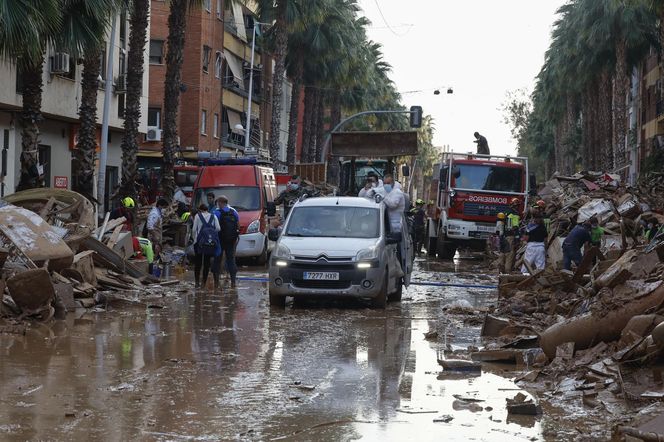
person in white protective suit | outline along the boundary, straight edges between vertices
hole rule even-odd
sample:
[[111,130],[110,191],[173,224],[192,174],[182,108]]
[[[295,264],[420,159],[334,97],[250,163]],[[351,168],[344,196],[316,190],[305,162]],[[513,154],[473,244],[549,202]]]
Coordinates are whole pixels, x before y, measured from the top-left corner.
[[399,183],[395,183],[392,175],[386,174],[383,179],[383,186],[372,189],[373,192],[368,196],[372,197],[379,194],[382,198],[382,201],[386,206],[388,210],[388,215],[390,222],[390,228],[392,232],[401,232],[401,227],[402,217],[406,207],[406,198]]

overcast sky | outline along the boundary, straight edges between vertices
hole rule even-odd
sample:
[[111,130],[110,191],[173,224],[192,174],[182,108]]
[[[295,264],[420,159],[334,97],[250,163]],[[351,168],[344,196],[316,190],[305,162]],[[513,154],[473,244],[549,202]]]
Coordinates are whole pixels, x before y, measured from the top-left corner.
[[[564,4],[564,0],[425,0],[359,0],[365,14],[373,23],[369,33],[370,38],[382,44],[386,60],[393,66],[393,78],[406,106],[421,105],[425,113],[433,116],[436,124],[435,145],[450,145],[454,151],[466,152],[475,148],[473,134],[476,130],[487,137],[492,153],[515,155],[516,147],[500,110],[507,91],[523,88],[532,91],[535,77],[542,66],[557,8]],[[453,87],[454,95],[446,95],[446,87]],[[435,88],[440,88],[441,95],[432,94]]]

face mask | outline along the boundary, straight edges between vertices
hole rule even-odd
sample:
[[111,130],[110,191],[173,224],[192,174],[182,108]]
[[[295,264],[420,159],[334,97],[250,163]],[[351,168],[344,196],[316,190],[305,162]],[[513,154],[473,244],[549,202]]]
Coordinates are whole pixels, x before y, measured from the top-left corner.
[[389,193],[390,192],[392,191],[393,186],[390,184],[385,184],[384,187],[385,191]]
[[293,183],[292,185],[291,183],[291,190],[297,190],[299,188],[299,184],[297,184]]

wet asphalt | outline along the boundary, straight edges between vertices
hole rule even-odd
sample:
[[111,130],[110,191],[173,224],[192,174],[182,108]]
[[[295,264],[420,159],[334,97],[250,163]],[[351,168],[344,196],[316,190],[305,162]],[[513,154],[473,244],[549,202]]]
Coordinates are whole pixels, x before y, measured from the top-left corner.
[[[68,314],[66,319],[30,327],[25,335],[0,334],[0,440],[148,440],[161,441],[202,440],[319,440],[396,440],[541,440],[543,424],[533,416],[515,420],[507,416],[504,399],[516,395],[518,388],[500,368],[477,375],[442,373],[437,358],[453,358],[453,351],[481,345],[479,340],[480,322],[447,315],[444,310],[461,302],[480,310],[496,301],[496,290],[485,289],[412,286],[404,291],[402,303],[390,304],[386,310],[372,310],[366,302],[346,300],[297,301],[280,310],[268,307],[266,283],[241,280],[238,288],[196,292],[185,282],[158,303],[112,303],[105,308]],[[461,260],[445,263],[418,258],[412,280],[487,285],[497,282],[481,261]],[[242,277],[261,277],[265,269],[243,268]],[[424,333],[435,329],[440,338],[425,341]],[[455,395],[479,400],[474,402],[456,400]]]

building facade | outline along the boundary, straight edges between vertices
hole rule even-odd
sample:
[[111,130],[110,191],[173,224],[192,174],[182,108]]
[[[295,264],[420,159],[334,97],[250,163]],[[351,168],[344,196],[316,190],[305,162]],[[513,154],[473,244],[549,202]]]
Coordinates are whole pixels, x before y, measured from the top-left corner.
[[[39,161],[46,187],[71,188],[72,176],[72,161],[79,127],[78,112],[80,106],[82,65],[75,58],[49,47],[46,53],[43,69],[43,79],[42,112],[44,119],[39,125]],[[101,124],[104,101],[104,91],[107,86],[112,88],[109,122],[108,151],[106,174],[106,198],[119,182],[121,175],[121,152],[120,145],[123,131],[125,92],[122,86],[126,67],[129,36],[129,27],[126,15],[118,15],[118,31],[114,42],[113,71],[114,80],[112,85],[106,85],[106,67],[103,63],[97,100],[98,134],[98,145],[101,145]],[[3,195],[13,193],[20,177],[21,129],[19,122],[22,104],[22,84],[15,63],[4,58],[0,63],[0,78],[4,79],[0,92],[0,146],[3,150],[1,170],[6,171],[3,181]],[[147,105],[148,77],[146,69],[143,80],[144,96],[141,100],[142,117],[140,131],[145,133],[147,129]],[[109,50],[110,29],[106,39],[106,48],[102,55],[105,61]],[[147,65],[148,52],[146,47],[145,60]]]
[[652,153],[654,149],[664,149],[664,65],[661,57],[656,49],[651,49],[650,53],[635,70],[632,79],[632,86],[630,100],[632,110],[630,114],[630,126],[631,130],[629,146],[630,146],[630,177],[633,181],[639,176],[643,163]]
[[[267,158],[270,126],[273,59],[263,52],[260,36],[266,27],[258,22],[256,4],[251,1],[244,3],[221,0],[204,0],[202,9],[191,11],[188,16],[180,104],[178,115],[179,157],[183,160],[195,160],[200,152],[225,152],[238,155],[244,154],[246,129],[250,126],[249,146],[252,152],[258,152],[261,157]],[[142,168],[158,168],[161,162],[164,86],[166,70],[165,61],[167,46],[169,5],[162,0],[152,0],[149,69],[150,83],[147,133],[139,154]],[[279,130],[287,129],[289,101],[282,118],[284,123]],[[285,79],[285,97],[290,98],[290,85]],[[253,49],[253,79],[252,74],[252,45]],[[253,45],[254,34],[259,37]]]

